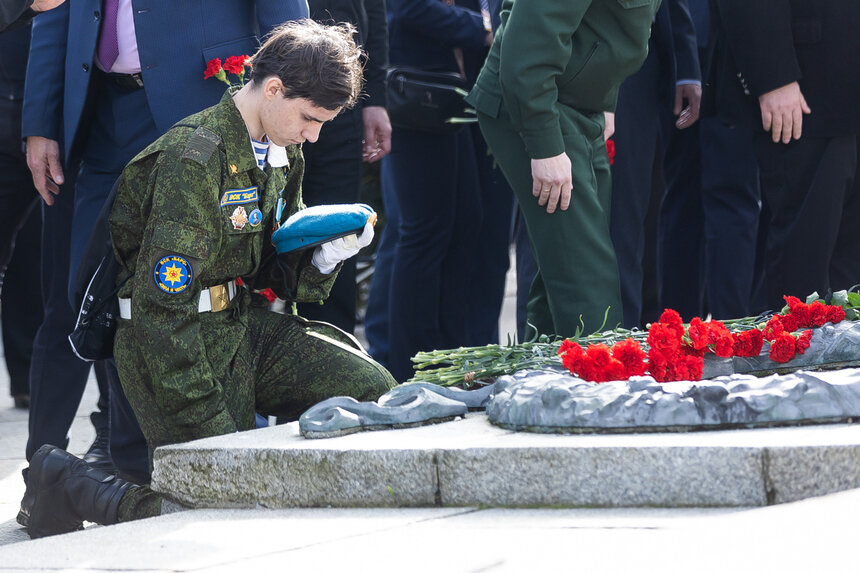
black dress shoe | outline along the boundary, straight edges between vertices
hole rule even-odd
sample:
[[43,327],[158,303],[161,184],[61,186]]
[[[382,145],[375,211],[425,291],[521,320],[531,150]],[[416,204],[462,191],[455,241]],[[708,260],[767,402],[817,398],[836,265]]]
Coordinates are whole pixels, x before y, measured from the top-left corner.
[[117,470],[111,458],[109,446],[109,427],[97,428],[96,437],[88,450],[84,455],[82,459],[91,467],[106,472],[115,474]]

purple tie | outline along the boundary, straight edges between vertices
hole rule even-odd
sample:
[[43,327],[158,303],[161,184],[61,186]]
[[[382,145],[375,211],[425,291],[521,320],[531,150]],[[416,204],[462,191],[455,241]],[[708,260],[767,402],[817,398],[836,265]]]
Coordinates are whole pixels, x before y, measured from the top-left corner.
[[118,0],[104,0],[103,17],[97,53],[99,61],[106,71],[110,71],[119,54],[118,42],[117,25]]

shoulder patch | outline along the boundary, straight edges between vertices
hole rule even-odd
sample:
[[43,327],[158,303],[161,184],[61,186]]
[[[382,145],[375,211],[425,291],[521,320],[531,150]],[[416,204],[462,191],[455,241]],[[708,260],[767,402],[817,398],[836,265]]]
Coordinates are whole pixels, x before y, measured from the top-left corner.
[[220,136],[203,126],[199,126],[194,132],[186,145],[181,157],[198,163],[204,165],[208,162],[211,156],[215,151],[221,141]]
[[193,279],[193,272],[192,267],[188,260],[181,256],[177,255],[169,255],[163,257],[157,261],[153,270],[153,277],[158,288],[167,293],[176,294],[181,292],[187,289]]

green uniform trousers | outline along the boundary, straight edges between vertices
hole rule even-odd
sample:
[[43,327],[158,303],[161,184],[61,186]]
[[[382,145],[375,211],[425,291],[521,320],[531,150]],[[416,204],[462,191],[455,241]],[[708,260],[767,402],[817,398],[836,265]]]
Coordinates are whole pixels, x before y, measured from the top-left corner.
[[[311,406],[332,396],[351,396],[360,401],[373,401],[396,385],[395,381],[386,370],[353,344],[350,336],[328,324],[308,321],[298,316],[277,314],[256,306],[248,306],[242,312],[242,319],[247,321],[247,330],[226,372],[222,372],[218,381],[222,386],[226,408],[241,431],[255,428],[255,413],[294,419]],[[128,349],[133,337],[133,328],[119,328],[116,346],[121,382],[150,446],[150,457],[156,445],[181,441],[171,436],[183,434],[182,429],[168,427],[158,410],[151,383],[144,374],[146,365],[136,364],[131,353],[120,359],[123,349]],[[145,486],[127,492],[121,501],[118,513],[119,522],[160,515],[162,496]],[[207,318],[230,313],[230,309],[217,313],[202,313]],[[144,368],[135,375],[133,368]]]
[[603,138],[603,113],[582,113],[558,102],[565,150],[571,160],[573,188],[569,210],[548,214],[532,194],[531,161],[521,137],[513,128],[503,105],[497,119],[478,111],[479,124],[493,154],[516,195],[525,219],[538,271],[529,293],[527,320],[542,334],[570,337],[579,331],[589,334],[604,327],[613,328],[621,323],[622,315],[618,269],[609,231],[611,182],[609,163]]

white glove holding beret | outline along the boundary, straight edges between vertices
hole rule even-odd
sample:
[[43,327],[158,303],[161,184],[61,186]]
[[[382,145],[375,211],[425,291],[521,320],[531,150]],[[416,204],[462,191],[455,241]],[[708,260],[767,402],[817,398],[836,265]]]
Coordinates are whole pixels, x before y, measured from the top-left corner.
[[372,242],[374,235],[373,222],[368,221],[360,235],[352,234],[344,236],[322,244],[316,248],[312,256],[312,264],[323,274],[329,274],[333,272],[338,263],[356,255],[363,248]]

